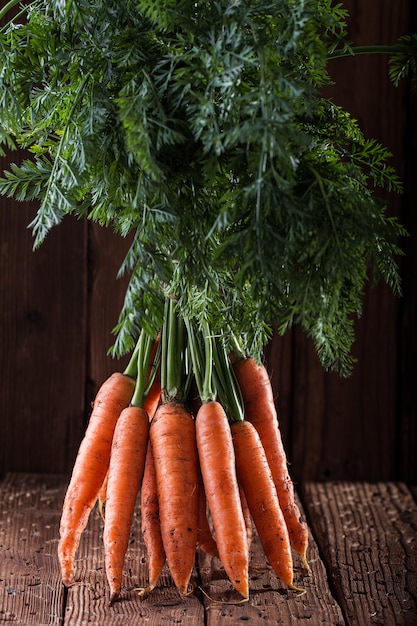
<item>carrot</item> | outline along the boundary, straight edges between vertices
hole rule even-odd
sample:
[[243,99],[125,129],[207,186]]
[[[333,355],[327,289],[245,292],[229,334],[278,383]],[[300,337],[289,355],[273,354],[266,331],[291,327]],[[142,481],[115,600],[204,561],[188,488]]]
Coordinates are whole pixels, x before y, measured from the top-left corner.
[[308,570],[310,569],[306,557],[308,545],[308,526],[302,519],[300,511],[295,501],[294,486],[288,472],[286,456],[281,437],[271,384],[266,368],[257,364],[251,357],[234,362],[234,371],[240,386],[243,399],[246,419],[253,424],[258,432],[266,454],[288,530],[291,544],[295,551],[300,554],[303,563]]
[[144,471],[149,429],[149,416],[143,408],[131,405],[123,410],[116,425],[113,439],[108,476],[106,511],[103,539],[104,543],[106,573],[110,588],[110,603],[114,602],[120,595],[124,561],[129,539],[130,531],[137,495],[141,484]]
[[158,351],[160,348],[161,336],[161,332],[158,332],[158,333],[153,343],[153,345],[150,352],[149,358],[149,362],[151,366],[149,370],[147,375],[146,382],[148,382],[148,381],[151,376],[151,369],[157,361],[157,355]]
[[[147,395],[143,407],[151,420],[154,415],[159,403],[161,396],[161,382],[155,378]],[[108,471],[101,486],[98,495],[98,508],[101,518],[104,523],[105,513],[105,507],[107,496],[107,491]]]
[[241,484],[239,483],[239,492],[241,503],[243,515],[245,523],[247,540],[248,552],[249,556],[251,548],[253,536],[253,529],[252,518],[250,512],[244,492]]
[[219,557],[219,555],[216,542],[212,534],[209,522],[207,516],[207,500],[203,481],[200,470],[199,475],[199,496],[198,519],[198,528],[197,545],[204,551],[214,557]]
[[144,390],[144,408],[146,409],[150,419],[152,419],[160,401],[161,393],[161,372],[160,363],[161,341],[161,333],[159,332],[152,346],[149,357],[149,365],[146,377],[146,387]]
[[195,434],[195,423],[190,414],[180,402],[169,401],[159,406],[150,426],[150,435],[156,471],[161,531],[165,552],[172,577],[179,591],[186,595],[194,563],[197,538],[198,514],[198,461]]
[[293,565],[291,549],[288,532],[278,499],[271,473],[261,441],[255,428],[249,421],[241,421],[232,423],[231,429],[236,458],[236,464],[238,477],[242,485],[251,515],[255,525],[266,556],[268,560],[278,577],[291,589],[300,590],[293,585]]
[[[148,415],[150,420],[152,418],[155,412],[160,400],[160,381],[155,379],[151,387],[150,394],[148,394],[144,402],[144,408]],[[107,495],[108,471],[101,487],[98,494],[98,507],[100,516],[104,523],[105,520],[105,507]]]
[[103,482],[98,494],[98,503],[99,513],[102,520],[104,523],[105,517],[105,506],[107,495],[108,472],[108,470],[107,469],[106,475]]
[[[160,332],[156,338],[150,351],[148,371],[147,370],[146,381],[149,388],[147,391],[144,389],[145,398],[143,402],[144,408],[147,412],[150,420],[153,416],[160,401],[161,390],[160,373],[160,368],[157,362],[159,359],[157,356],[158,347],[160,343]],[[105,509],[108,472],[99,491],[98,498],[98,507],[100,516],[104,523],[105,515]],[[133,378],[138,374],[138,368],[135,359],[140,351],[141,346],[139,341],[132,358],[131,364],[127,367],[130,371],[130,376]],[[145,363],[148,354],[145,354]],[[139,354],[143,355],[143,351]]]
[[84,438],[80,446],[64,501],[60,525],[60,539],[58,547],[58,556],[64,585],[69,586],[73,581],[74,559],[80,540],[81,535],[87,523],[91,511],[97,499],[100,488],[103,483],[109,464],[111,445],[115,426],[121,412],[130,402],[135,386],[135,382],[132,378],[116,371],[100,387],[95,399],[92,412]]
[[162,540],[159,516],[159,509],[155,468],[151,444],[149,439],[141,492],[141,527],[144,540],[147,549],[149,566],[149,579],[148,586],[140,590],[139,595],[143,597],[147,596],[155,587],[160,577],[166,558]]
[[148,414],[150,420],[152,419],[160,402],[161,394],[161,389],[160,368],[158,367],[151,385],[148,391],[144,400],[144,407]]
[[240,498],[235,466],[235,458],[230,428],[226,414],[219,402],[211,401],[203,404],[199,410],[196,419],[196,431],[198,452],[203,480],[208,504],[212,517],[220,559],[231,582],[235,589],[245,598],[249,598],[248,563],[249,559],[246,528]]

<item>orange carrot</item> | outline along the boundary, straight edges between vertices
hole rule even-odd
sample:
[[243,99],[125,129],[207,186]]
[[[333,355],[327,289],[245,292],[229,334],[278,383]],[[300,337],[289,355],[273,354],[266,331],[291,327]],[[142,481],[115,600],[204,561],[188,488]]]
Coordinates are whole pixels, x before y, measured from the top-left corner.
[[243,515],[245,523],[247,540],[248,549],[248,553],[250,556],[250,552],[253,538],[253,529],[252,518],[250,512],[244,492],[241,484],[239,483],[239,492],[241,503]]
[[[145,398],[143,402],[143,408],[147,411],[150,420],[153,416],[160,401],[161,390],[160,369],[155,360],[160,340],[160,332],[154,342],[150,351],[148,370],[146,376],[147,385],[151,382]],[[103,521],[105,516],[105,507],[108,472],[99,491],[98,498],[98,503],[99,513]],[[136,362],[140,348],[139,342],[128,366],[129,374],[132,378],[137,377],[138,373],[138,366]],[[140,375],[143,375],[142,370]]]
[[100,488],[103,483],[109,464],[111,445],[115,426],[121,412],[129,403],[133,394],[135,382],[132,378],[121,373],[116,372],[105,381],[97,393],[94,403],[92,412],[84,438],[80,446],[64,501],[60,527],[60,539],[58,547],[58,554],[64,585],[69,586],[73,581],[74,558],[78,547],[81,535],[87,523],[91,511],[97,499]]
[[195,434],[195,423],[190,414],[181,403],[169,401],[159,406],[150,426],[150,435],[156,472],[161,531],[165,552],[172,577],[178,589],[182,594],[186,594],[194,563],[197,538],[198,514],[198,461]]
[[151,420],[160,401],[161,393],[161,379],[160,356],[161,333],[159,332],[153,344],[149,357],[149,365],[145,381],[147,390],[146,388],[144,403],[144,407],[147,411]]
[[161,394],[161,388],[160,369],[159,366],[155,374],[155,377],[148,391],[144,400],[144,407],[148,414],[150,420],[152,419],[160,402]]
[[[153,366],[159,346],[160,346],[161,338],[161,332],[158,332],[158,333],[154,341],[151,351],[150,350],[149,363],[151,364],[151,368]],[[149,371],[146,379],[146,383],[149,379],[150,375],[150,371]]]
[[249,596],[248,565],[249,558],[246,529],[241,504],[235,466],[235,458],[230,427],[226,414],[221,404],[215,401],[203,403],[196,417],[196,430],[198,451],[202,475],[208,504],[212,517],[220,559],[233,586],[246,600]]
[[105,515],[105,506],[107,495],[108,472],[107,470],[107,472],[103,482],[98,494],[98,503],[99,513],[102,520],[104,523]]
[[293,483],[288,473],[287,460],[281,437],[271,384],[266,368],[257,364],[251,357],[234,362],[234,371],[239,384],[244,402],[245,418],[255,426],[264,447],[288,530],[291,544],[295,551],[299,553],[305,566],[309,569],[306,556],[308,544],[308,528],[295,501],[295,497]]
[[256,429],[249,421],[234,422],[231,427],[234,447],[236,456],[236,464],[239,481],[241,482],[250,511],[266,556],[277,576],[291,589],[299,590],[293,585],[293,566],[291,549],[288,532],[280,506],[270,470],[263,447]]
[[149,439],[141,492],[141,525],[144,541],[147,549],[149,568],[149,579],[148,586],[140,590],[139,594],[143,597],[147,596],[156,586],[160,577],[166,558],[162,540],[160,525],[156,474],[151,444]]
[[219,557],[219,555],[216,542],[212,534],[207,515],[207,500],[203,480],[200,471],[199,473],[199,503],[198,528],[197,545],[204,551],[214,557]]
[[141,484],[144,471],[149,429],[149,417],[144,409],[136,406],[131,406],[123,410],[116,425],[112,444],[108,477],[106,511],[103,539],[104,543],[106,573],[110,588],[110,603],[114,602],[120,595],[124,561],[129,539],[131,526],[137,495]]

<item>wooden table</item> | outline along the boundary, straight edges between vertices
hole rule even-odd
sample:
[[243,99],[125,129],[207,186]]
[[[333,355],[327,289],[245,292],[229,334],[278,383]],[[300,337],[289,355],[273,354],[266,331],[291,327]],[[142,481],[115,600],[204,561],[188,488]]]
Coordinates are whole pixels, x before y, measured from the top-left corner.
[[103,565],[102,522],[95,510],[82,539],[76,562],[79,582],[66,591],[61,584],[57,558],[58,527],[61,505],[68,477],[52,475],[7,474],[0,483],[0,624],[10,625],[105,626],[143,624],[154,626],[236,625],[241,623],[322,626],[415,626],[417,622],[417,506],[411,490],[401,483],[308,483],[300,485],[298,491],[311,531],[309,558],[313,574],[308,576],[296,559],[295,580],[307,591],[302,595],[288,591],[270,570],[255,537],[252,551],[250,577],[250,601],[240,605],[217,560],[198,553],[194,575],[195,593],[188,598],[181,597],[173,587],[168,571],[164,571],[160,585],[149,598],[141,600],[134,588],[146,585],[147,577],[146,553],[140,534],[140,509],[136,511],[125,566],[125,599],[110,607]]

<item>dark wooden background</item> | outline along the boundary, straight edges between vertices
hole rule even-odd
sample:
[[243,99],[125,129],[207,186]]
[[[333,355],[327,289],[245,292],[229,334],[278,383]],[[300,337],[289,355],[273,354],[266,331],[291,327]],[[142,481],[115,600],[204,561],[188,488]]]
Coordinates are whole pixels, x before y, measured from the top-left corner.
[[[416,97],[407,81],[395,90],[389,81],[386,55],[373,55],[332,61],[330,68],[336,84],[325,92],[358,119],[365,134],[382,142],[396,156],[393,161],[406,186],[403,196],[385,194],[390,214],[399,216],[412,235],[403,243],[407,255],[399,260],[405,295],[399,300],[383,285],[365,291],[363,315],[356,325],[357,337],[353,350],[358,362],[349,380],[322,370],[310,341],[296,328],[283,338],[275,336],[265,352],[277,398],[282,430],[294,480],[383,480],[398,479],[417,483],[416,392],[417,377],[416,308],[416,185],[415,166],[417,134]],[[52,232],[40,250],[32,252],[32,234],[27,228],[38,206],[0,198],[0,472],[17,471],[66,473],[70,470],[89,415],[91,401],[100,383],[113,371],[124,366],[106,356],[127,283],[115,277],[129,243],[91,223],[70,218]],[[350,14],[349,29],[354,44],[392,44],[401,34],[417,30],[417,8],[414,0],[349,0],[344,3]],[[0,160],[0,169],[8,168],[8,158]]]

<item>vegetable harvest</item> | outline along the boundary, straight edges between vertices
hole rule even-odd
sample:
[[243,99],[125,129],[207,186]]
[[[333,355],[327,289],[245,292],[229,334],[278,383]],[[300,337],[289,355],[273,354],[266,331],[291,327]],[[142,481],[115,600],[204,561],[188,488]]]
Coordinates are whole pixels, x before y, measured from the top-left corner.
[[[360,315],[365,281],[382,277],[397,295],[401,293],[396,261],[405,230],[386,210],[377,190],[402,191],[385,146],[364,137],[355,119],[319,92],[330,83],[327,62],[356,52],[347,35],[347,11],[330,0],[185,1],[181,0],[9,0],[0,11],[0,147],[26,150],[22,163],[13,163],[0,180],[0,193],[21,200],[37,200],[40,206],[32,223],[35,249],[68,214],[92,220],[133,241],[119,272],[131,275],[111,350],[113,356],[131,355],[126,371],[114,373],[99,389],[63,505],[58,554],[65,586],[76,581],[75,551],[96,502],[104,519],[104,552],[111,603],[122,595],[124,561],[136,500],[140,496],[143,534],[149,558],[149,582],[138,593],[151,595],[166,563],[179,592],[188,595],[197,546],[220,558],[232,586],[243,600],[249,599],[249,562],[253,523],[272,568],[289,590],[302,590],[293,576],[293,551],[308,572],[308,530],[297,505],[280,431],[271,384],[261,356],[274,328],[281,334],[296,323],[312,338],[323,366],[348,376],[353,366],[354,315]],[[389,72],[394,84],[417,66],[417,37],[408,34],[390,49]]]

